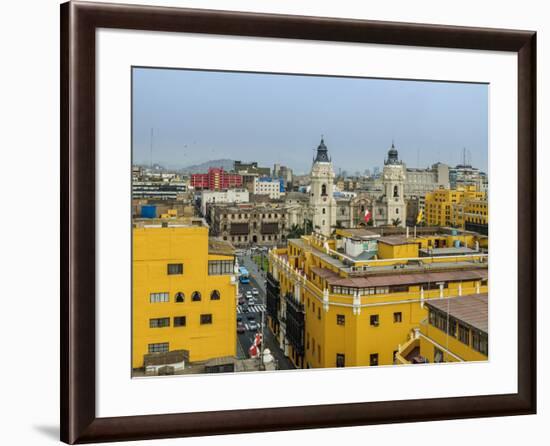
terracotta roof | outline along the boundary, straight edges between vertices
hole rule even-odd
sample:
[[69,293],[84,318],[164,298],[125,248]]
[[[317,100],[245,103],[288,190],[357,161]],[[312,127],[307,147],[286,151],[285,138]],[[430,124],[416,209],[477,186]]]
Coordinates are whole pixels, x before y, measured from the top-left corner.
[[476,294],[443,299],[432,299],[425,301],[426,305],[447,314],[465,323],[488,334],[488,296],[486,292],[481,294]]
[[341,277],[337,274],[329,270],[322,268],[315,267],[311,269],[316,274],[326,279],[330,285],[364,288],[379,286],[404,285],[409,285],[450,281],[483,280],[488,278],[488,272],[486,269],[455,271],[431,272],[408,274],[392,274],[372,276],[354,277]]

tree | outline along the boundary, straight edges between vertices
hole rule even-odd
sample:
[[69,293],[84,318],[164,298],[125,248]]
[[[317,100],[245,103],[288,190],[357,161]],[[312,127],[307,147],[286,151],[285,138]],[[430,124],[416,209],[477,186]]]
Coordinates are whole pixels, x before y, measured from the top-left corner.
[[394,227],[398,227],[401,223],[401,222],[400,218],[395,218],[397,219],[392,219],[392,224]]
[[292,239],[296,238],[300,238],[304,233],[304,229],[298,225],[297,224],[293,224],[290,228],[287,238]]

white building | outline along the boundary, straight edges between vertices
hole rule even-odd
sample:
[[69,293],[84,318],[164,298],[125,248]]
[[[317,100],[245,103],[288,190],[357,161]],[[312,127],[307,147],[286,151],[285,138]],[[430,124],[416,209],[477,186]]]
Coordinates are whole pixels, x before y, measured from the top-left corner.
[[374,217],[374,223],[376,226],[385,225],[391,225],[405,227],[406,223],[406,204],[404,198],[404,188],[406,177],[406,170],[404,165],[398,158],[398,152],[393,143],[388,153],[388,158],[386,159],[382,174],[383,194],[375,203]]
[[201,209],[202,215],[206,215],[206,205],[209,203],[245,203],[249,202],[249,194],[248,190],[244,189],[229,189],[224,191],[206,190],[201,191]]
[[265,178],[254,178],[253,188],[254,194],[264,195],[268,195],[272,199],[279,199],[285,193],[281,191],[281,182],[279,179]]
[[318,145],[316,158],[314,159],[311,171],[310,206],[313,216],[313,228],[315,232],[319,232],[326,236],[330,236],[336,223],[336,202],[333,195],[334,189],[334,180],[335,176],[332,163],[328,155],[328,150],[322,138],[319,147]]

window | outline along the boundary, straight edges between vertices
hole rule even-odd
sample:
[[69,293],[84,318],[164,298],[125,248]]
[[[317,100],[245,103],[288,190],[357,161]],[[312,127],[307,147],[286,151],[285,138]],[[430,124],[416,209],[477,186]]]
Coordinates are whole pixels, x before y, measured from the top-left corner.
[[309,333],[310,332],[306,333],[306,349],[309,350],[310,346],[310,337]]
[[379,315],[377,314],[370,316],[370,325],[373,326],[379,326]]
[[159,293],[150,293],[150,303],[154,303],[169,302],[169,293],[167,292],[161,292]]
[[341,325],[344,326],[345,324],[345,315],[338,314],[337,313],[336,318],[337,325]]
[[336,367],[345,367],[345,354],[339,353],[337,353],[336,356]]
[[212,314],[201,314],[200,317],[200,324],[203,325],[208,324],[212,324]]
[[183,264],[181,263],[177,263],[179,264],[168,264],[167,267],[167,274],[170,275],[179,275],[183,274]]
[[208,262],[208,275],[226,275],[233,274],[234,265],[233,260],[216,260]]
[[322,308],[318,307],[317,312],[317,316],[318,320],[321,320],[321,309]]
[[178,303],[183,303],[185,299],[184,293],[182,292],[177,292],[175,296],[175,302]]
[[470,336],[469,329],[466,325],[458,324],[458,330],[459,340],[463,343],[467,345],[469,345],[469,340]]
[[159,343],[149,344],[148,347],[148,353],[164,353],[169,351],[169,344],[170,343],[167,342],[163,343]]
[[393,195],[394,197],[398,197],[399,195],[398,187],[396,184],[394,187]]
[[322,345],[318,344],[318,361],[321,362],[321,346]]
[[326,208],[323,208],[322,210],[322,214],[326,214]]
[[472,348],[477,351],[487,356],[488,356],[488,338],[487,334],[478,330],[472,329]]
[[174,317],[174,327],[181,327],[186,326],[186,316],[178,316]]
[[379,357],[378,353],[375,353],[370,355],[370,366],[378,366],[379,362]]
[[401,323],[402,321],[402,312],[395,312],[394,311],[393,316],[394,323]]
[[152,328],[158,328],[169,327],[170,325],[170,318],[165,317],[167,318],[158,318],[150,319],[149,322],[149,327]]
[[326,184],[323,184],[321,190],[321,196],[326,196],[327,194],[327,188]]
[[192,294],[192,301],[201,301],[201,293],[197,291],[194,291]]
[[444,362],[444,358],[443,351],[436,347],[434,347],[434,361],[435,363],[439,363]]
[[393,364],[397,364],[397,355],[398,351],[396,350],[394,350],[393,353],[392,358],[393,356]]
[[213,290],[210,295],[210,299],[213,300],[220,300],[220,292],[217,290]]

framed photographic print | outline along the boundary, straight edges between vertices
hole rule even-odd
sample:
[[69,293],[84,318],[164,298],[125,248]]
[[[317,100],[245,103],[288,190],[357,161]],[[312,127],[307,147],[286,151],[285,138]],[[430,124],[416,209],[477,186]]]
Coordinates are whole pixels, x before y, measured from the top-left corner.
[[61,437],[67,443],[93,442],[524,414],[536,411],[536,224],[535,158],[536,32],[158,7],[71,2],[61,5],[61,158],[62,188]]

